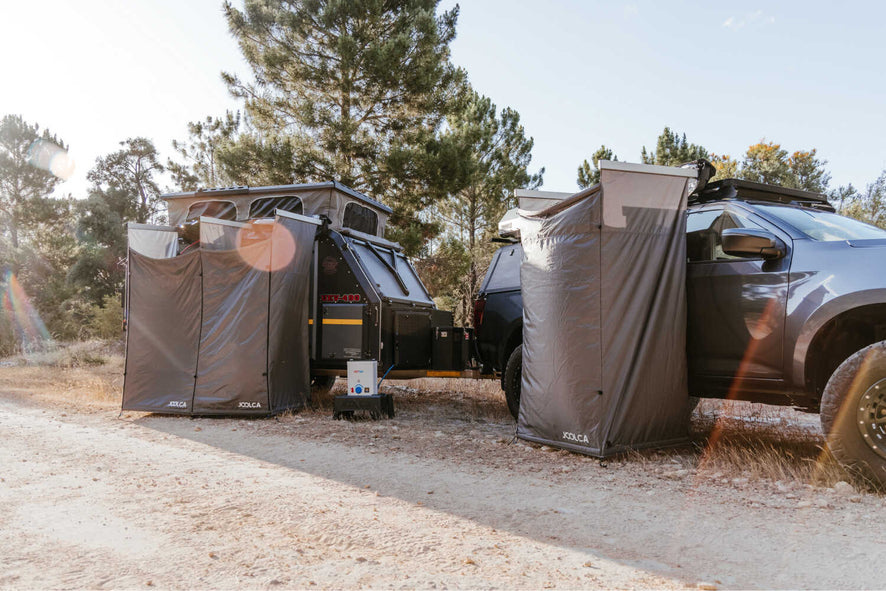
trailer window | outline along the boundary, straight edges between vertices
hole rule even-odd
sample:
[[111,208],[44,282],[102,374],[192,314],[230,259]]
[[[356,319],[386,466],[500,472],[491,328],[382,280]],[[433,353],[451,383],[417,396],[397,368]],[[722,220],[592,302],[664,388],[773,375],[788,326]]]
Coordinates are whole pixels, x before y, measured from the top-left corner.
[[250,204],[249,219],[273,218],[277,209],[297,214],[303,214],[303,205],[300,198],[293,196],[287,196],[283,197],[272,197],[256,199]]
[[343,220],[343,226],[363,233],[374,235],[377,233],[378,219],[377,214],[370,209],[353,202],[346,204]]

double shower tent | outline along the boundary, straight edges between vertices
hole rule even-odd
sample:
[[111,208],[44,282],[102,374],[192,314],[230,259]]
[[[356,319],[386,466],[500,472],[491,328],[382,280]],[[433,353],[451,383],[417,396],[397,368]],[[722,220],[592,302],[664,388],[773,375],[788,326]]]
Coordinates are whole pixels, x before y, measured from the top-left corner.
[[200,219],[200,246],[177,255],[178,235],[172,227],[137,225],[129,226],[129,256],[126,287],[127,321],[123,405],[125,410],[208,415],[265,415],[303,407],[310,394],[309,325],[310,267],[318,219],[277,210],[275,218],[247,224],[225,220]]

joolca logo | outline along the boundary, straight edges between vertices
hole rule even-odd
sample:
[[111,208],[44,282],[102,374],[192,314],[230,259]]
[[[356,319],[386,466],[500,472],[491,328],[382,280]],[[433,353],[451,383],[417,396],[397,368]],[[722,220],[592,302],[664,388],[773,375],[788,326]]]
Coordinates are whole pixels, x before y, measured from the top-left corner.
[[563,439],[580,443],[589,444],[589,440],[587,436],[583,434],[577,434],[570,432],[563,431],[562,438]]

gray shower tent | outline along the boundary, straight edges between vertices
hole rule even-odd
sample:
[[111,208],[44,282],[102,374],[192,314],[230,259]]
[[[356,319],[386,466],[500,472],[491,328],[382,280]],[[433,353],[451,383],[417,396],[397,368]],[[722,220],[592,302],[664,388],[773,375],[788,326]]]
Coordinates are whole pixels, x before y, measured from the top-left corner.
[[677,444],[686,440],[688,409],[686,354],[686,294],[685,213],[688,196],[696,186],[697,170],[601,161],[601,183],[540,212],[520,211],[515,226],[519,229],[524,255],[520,271],[524,313],[522,383],[517,435],[521,438],[603,458],[630,449]]
[[319,220],[278,210],[275,219],[251,224],[201,218],[201,247],[177,256],[177,235],[173,227],[134,225],[129,226],[129,259],[126,288],[127,306],[126,361],[124,372],[123,410],[209,415],[264,415],[304,407],[310,392],[310,377],[308,336],[310,271],[314,240]]

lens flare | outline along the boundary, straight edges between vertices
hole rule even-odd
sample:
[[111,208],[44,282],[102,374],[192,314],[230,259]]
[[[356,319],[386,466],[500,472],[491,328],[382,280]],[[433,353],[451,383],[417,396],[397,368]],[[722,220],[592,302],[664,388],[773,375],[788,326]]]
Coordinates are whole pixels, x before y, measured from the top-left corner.
[[51,340],[50,335],[39,315],[34,308],[17,278],[11,271],[6,271],[5,276],[5,288],[3,292],[3,308],[6,320],[13,328],[17,341],[25,350],[40,345],[44,345]]
[[251,223],[246,227],[241,229],[238,234],[237,241],[237,248],[242,259],[256,269],[267,271],[278,271],[287,267],[294,258],[296,249],[294,238],[286,228],[276,223]]
[[35,167],[49,172],[55,176],[63,180],[69,179],[73,174],[75,167],[74,161],[69,155],[67,151],[57,145],[45,140],[37,139],[30,147],[28,153],[28,163]]

